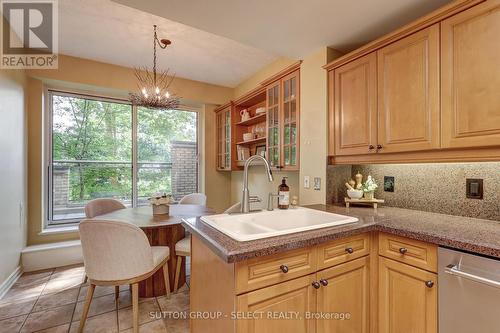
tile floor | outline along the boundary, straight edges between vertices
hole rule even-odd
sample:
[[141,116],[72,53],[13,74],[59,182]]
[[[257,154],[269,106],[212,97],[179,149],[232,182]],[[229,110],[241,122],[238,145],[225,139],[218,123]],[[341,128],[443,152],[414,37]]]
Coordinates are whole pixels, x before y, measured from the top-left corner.
[[[82,283],[84,278],[84,268],[80,265],[23,274],[11,289],[0,301],[0,333],[30,332],[51,333],[70,333],[77,332],[84,299],[88,286]],[[84,331],[93,333],[132,332],[132,320],[131,295],[127,285],[120,287],[119,301],[115,303],[114,292],[114,287],[97,287]],[[144,299],[140,299],[140,332],[154,333],[158,332],[173,333],[189,333],[189,323],[187,319],[156,318],[149,313],[158,311],[159,318],[162,311],[189,311],[189,286],[185,285],[177,294],[171,294],[171,298],[161,297]]]

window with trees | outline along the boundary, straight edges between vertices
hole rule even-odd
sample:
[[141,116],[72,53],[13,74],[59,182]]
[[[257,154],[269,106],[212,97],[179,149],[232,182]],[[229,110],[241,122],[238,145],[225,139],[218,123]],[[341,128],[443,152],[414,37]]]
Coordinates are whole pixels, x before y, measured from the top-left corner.
[[133,106],[125,101],[54,91],[49,91],[48,140],[47,158],[48,176],[47,220],[49,225],[78,222],[84,216],[84,205],[90,200],[97,198],[116,198],[131,207],[147,204],[147,199],[156,193],[172,193],[177,200],[187,193],[198,192],[197,112],[182,110],[155,110]]

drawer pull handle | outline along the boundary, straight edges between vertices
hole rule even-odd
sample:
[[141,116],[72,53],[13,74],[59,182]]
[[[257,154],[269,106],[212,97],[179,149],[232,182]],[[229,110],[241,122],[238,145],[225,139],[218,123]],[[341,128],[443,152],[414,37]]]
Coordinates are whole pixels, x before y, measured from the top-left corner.
[[288,273],[289,269],[288,266],[285,265],[281,265],[280,268],[283,273]]
[[349,254],[352,254],[354,251],[352,247],[349,247],[344,250]]
[[369,150],[373,150],[375,148],[374,145],[369,145],[368,148]]
[[399,248],[399,252],[404,255],[408,250],[406,248],[402,247],[403,248]]
[[328,281],[324,279],[320,279],[320,281],[321,285],[326,286],[328,285]]
[[378,151],[379,150],[383,148],[382,145],[378,144],[377,147]]
[[425,284],[428,288],[432,288],[434,286],[434,282],[430,280],[426,281],[425,280]]
[[319,283],[316,281],[315,280],[312,284],[312,285],[315,289],[319,289],[321,287],[320,283]]

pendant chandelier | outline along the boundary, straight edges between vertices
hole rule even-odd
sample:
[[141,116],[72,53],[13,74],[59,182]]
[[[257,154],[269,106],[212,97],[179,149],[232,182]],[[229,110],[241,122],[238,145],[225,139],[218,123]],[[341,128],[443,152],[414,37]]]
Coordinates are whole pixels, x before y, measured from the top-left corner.
[[166,109],[176,109],[179,105],[179,98],[169,92],[168,89],[176,76],[168,76],[169,70],[157,72],[157,59],[156,52],[157,44],[162,50],[172,43],[167,39],[163,39],[159,40],[157,36],[157,26],[154,24],[153,51],[153,69],[151,72],[147,67],[134,69],[134,74],[138,82],[138,87],[141,93],[130,93],[129,98],[132,104],[149,108]]

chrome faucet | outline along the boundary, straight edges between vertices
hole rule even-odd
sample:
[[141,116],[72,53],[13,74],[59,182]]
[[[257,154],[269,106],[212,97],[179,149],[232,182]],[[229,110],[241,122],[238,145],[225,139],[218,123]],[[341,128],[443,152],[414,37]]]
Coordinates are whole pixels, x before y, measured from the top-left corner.
[[241,213],[250,213],[250,202],[259,202],[261,201],[258,197],[254,196],[250,196],[248,185],[248,170],[254,161],[261,160],[264,164],[267,173],[268,179],[271,183],[273,181],[273,177],[271,169],[269,164],[266,159],[259,155],[253,155],[246,160],[244,165],[243,184],[243,190],[241,204]]

